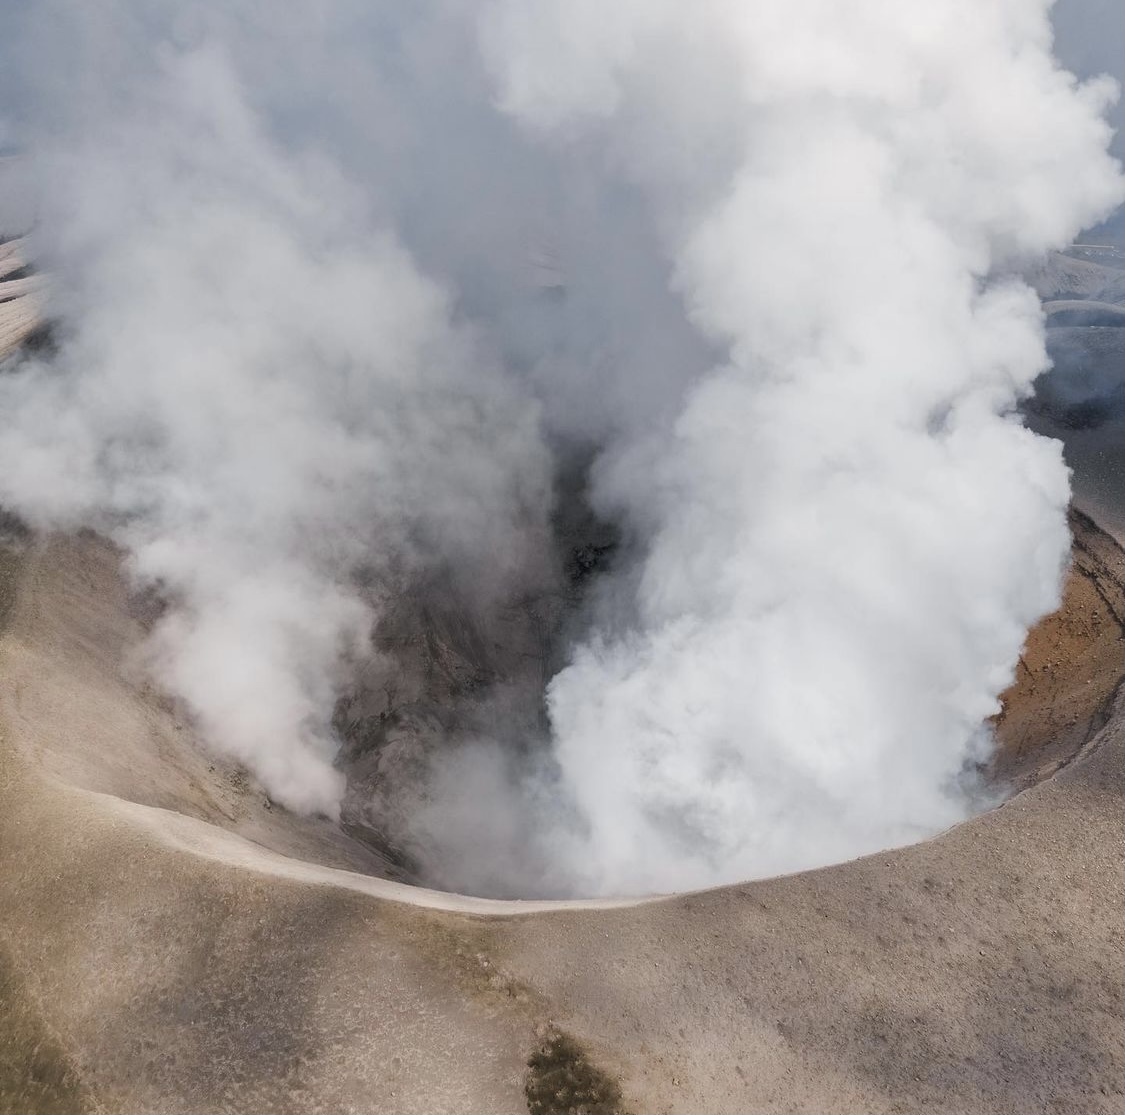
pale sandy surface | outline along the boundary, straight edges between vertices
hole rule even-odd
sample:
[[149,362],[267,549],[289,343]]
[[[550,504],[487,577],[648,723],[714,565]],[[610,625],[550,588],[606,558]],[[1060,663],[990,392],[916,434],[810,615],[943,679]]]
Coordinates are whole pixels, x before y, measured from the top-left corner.
[[173,707],[144,688],[132,659],[143,619],[121,591],[113,551],[91,536],[30,543],[0,562],[0,594],[10,605],[0,668],[0,1110],[215,1111],[523,1111],[526,1062],[551,1023],[584,1043],[592,1062],[619,1083],[628,1111],[1123,1112],[1123,712],[1085,699],[1095,677],[1104,698],[1120,676],[1120,626],[1098,626],[1095,653],[1078,637],[1101,596],[1069,593],[1071,642],[1048,635],[1024,682],[1041,696],[1051,684],[1044,663],[1081,658],[1048,703],[1098,731],[1078,754],[1032,739],[1047,714],[1007,715],[1013,778],[1052,775],[995,811],[921,845],[802,875],[617,908],[542,910],[421,896],[444,910],[412,904],[408,887],[319,865],[381,870],[377,857],[324,824],[300,822],[269,804],[241,773],[200,753]]

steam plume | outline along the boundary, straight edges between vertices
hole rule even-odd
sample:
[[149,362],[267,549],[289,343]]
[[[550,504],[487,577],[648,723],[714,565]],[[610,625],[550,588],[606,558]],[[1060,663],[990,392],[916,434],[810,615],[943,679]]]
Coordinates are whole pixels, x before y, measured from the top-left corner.
[[592,458],[586,500],[621,536],[616,564],[597,581],[548,693],[549,747],[515,773],[487,737],[436,757],[414,822],[451,885],[608,891],[670,889],[813,865],[913,839],[959,820],[973,807],[963,770],[988,751],[987,729],[1030,623],[1056,604],[1066,550],[1067,475],[1057,444],[1025,431],[1013,411],[1046,363],[1039,301],[1017,273],[1109,212],[1122,198],[1103,113],[1116,93],[1108,78],[1079,83],[1054,63],[1046,2],[830,3],[820,0],[601,5],[504,1],[474,11],[442,3],[380,8],[340,3],[263,27],[253,4],[192,8],[40,6],[26,15],[9,102],[40,213],[40,255],[55,278],[58,355],[26,360],[0,382],[10,421],[0,443],[0,499],[41,526],[95,525],[125,546],[137,582],[161,586],[171,606],[152,637],[152,668],[195,714],[209,742],[248,763],[283,803],[332,813],[341,797],[332,710],[391,600],[435,570],[456,578],[477,617],[558,585],[561,556],[552,541],[553,479],[576,452]]

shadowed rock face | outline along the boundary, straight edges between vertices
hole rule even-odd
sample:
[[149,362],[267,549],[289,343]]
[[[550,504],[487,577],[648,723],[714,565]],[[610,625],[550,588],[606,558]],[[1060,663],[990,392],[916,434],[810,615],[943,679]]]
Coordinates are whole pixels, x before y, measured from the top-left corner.
[[447,571],[410,584],[378,603],[379,620],[372,636],[375,655],[357,670],[352,690],[338,702],[334,723],[343,743],[338,763],[349,775],[343,818],[348,831],[393,856],[405,878],[425,878],[406,838],[411,804],[423,793],[429,764],[463,742],[481,738],[497,743],[516,772],[525,764],[549,762],[545,691],[548,680],[564,665],[565,648],[581,624],[587,592],[618,550],[619,536],[613,526],[595,518],[585,502],[584,468],[577,468],[560,478],[550,547],[553,556],[537,580],[506,599],[481,606],[469,585],[459,585]]
[[19,238],[6,239],[0,229],[0,359],[16,350],[31,339],[42,327],[41,317],[42,311],[41,280],[26,264],[23,254],[24,242]]

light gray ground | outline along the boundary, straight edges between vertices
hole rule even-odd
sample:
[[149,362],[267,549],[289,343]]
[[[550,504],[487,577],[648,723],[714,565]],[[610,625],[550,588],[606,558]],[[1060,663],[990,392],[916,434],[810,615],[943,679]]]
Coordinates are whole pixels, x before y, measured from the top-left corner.
[[[538,1048],[564,1049],[570,1080],[600,1080],[602,1110],[705,1111],[1115,1112],[1124,1110],[1122,871],[1123,710],[1058,772],[998,809],[924,844],[813,872],[658,901],[570,908],[461,900],[318,865],[372,867],[346,838],[268,807],[250,783],[197,751],[172,709],[137,683],[128,661],[139,629],[116,578],[116,556],[101,540],[85,537],[20,542],[5,549],[0,577],[10,608],[0,658],[0,1111],[526,1111],[527,1058]],[[562,1032],[579,1044],[550,1045]]]

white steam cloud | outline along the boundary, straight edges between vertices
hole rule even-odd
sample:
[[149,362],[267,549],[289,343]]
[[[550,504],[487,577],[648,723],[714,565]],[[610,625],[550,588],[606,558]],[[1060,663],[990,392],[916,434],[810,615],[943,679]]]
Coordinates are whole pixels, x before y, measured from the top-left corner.
[[569,455],[593,455],[586,499],[622,538],[615,564],[597,578],[547,696],[547,750],[516,770],[481,733],[437,756],[412,829],[427,841],[435,878],[472,889],[634,891],[694,886],[843,859],[940,830],[973,808],[961,772],[988,751],[986,728],[1030,624],[1055,604],[1066,554],[1068,478],[1057,444],[1022,429],[1013,409],[1046,365],[1039,301],[1017,272],[1118,205],[1122,187],[1103,114],[1117,91],[1107,78],[1080,83],[1053,63],[1048,5],[1040,0],[830,3],[826,0],[619,4],[501,2],[485,6],[332,4],[264,26],[258,6],[36,5],[13,37],[4,106],[38,210],[40,262],[53,274],[58,352],[25,360],[1,377],[0,501],[43,527],[94,525],[124,546],[137,584],[160,586],[170,606],[152,634],[152,669],[193,713],[209,743],[247,763],[280,802],[333,814],[344,794],[332,714],[358,664],[375,658],[369,633],[407,586],[441,573],[485,616],[558,582],[553,489]]

